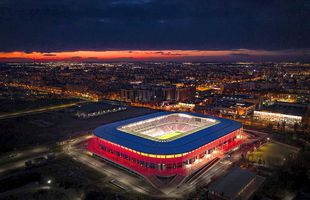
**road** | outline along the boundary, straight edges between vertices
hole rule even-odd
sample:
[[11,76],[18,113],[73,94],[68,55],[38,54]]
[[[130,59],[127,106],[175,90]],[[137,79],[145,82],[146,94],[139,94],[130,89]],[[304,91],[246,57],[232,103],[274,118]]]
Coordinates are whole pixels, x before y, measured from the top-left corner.
[[[8,171],[14,170],[25,167],[25,162],[32,159],[40,157],[45,156],[50,153],[59,154],[57,153],[62,153],[60,149],[54,147],[57,147],[56,144],[49,144],[45,145],[41,145],[30,148],[25,149],[11,152],[4,154],[0,155],[0,175]],[[63,148],[67,147],[70,143],[79,142],[85,140],[90,137],[90,134],[86,135],[84,135],[79,137],[75,139],[72,139],[61,142],[60,146],[63,146]]]
[[218,177],[224,174],[232,163],[233,162],[222,160],[219,161],[211,167],[204,173],[196,179],[189,183],[184,183],[181,185],[174,191],[169,194],[169,195],[176,196],[182,196],[190,193],[195,191],[196,188],[206,185],[212,181],[212,178],[217,177]]
[[64,152],[75,160],[84,164],[99,172],[103,174],[108,177],[104,180],[116,180],[123,185],[127,187],[129,191],[133,191],[135,192],[149,195],[160,196],[157,190],[155,189],[148,183],[143,179],[130,174],[130,173],[126,172],[99,160],[93,157],[86,151],[82,149],[76,148],[75,144],[77,144],[82,141],[88,138],[90,136],[85,136],[76,140],[69,142],[65,145],[63,147]]
[[59,154],[59,153],[63,153],[62,150],[65,151],[65,149],[69,147],[70,145],[83,141],[87,139],[91,136],[90,134],[86,134],[73,139],[66,140],[61,142],[58,146],[60,146],[63,148],[55,148],[57,147],[56,143],[54,144],[41,145],[29,148],[16,151],[10,152],[3,154],[0,155],[0,175],[8,171],[14,170],[25,167],[25,162],[32,159],[40,157],[45,156],[50,153]]
[[[50,198],[55,196],[61,194],[63,195],[61,199],[72,199],[81,200],[81,194],[75,191],[69,189],[69,190],[64,189],[52,184],[45,183],[41,184],[36,182],[32,182],[24,186],[11,190],[4,192],[0,194],[0,199],[6,199],[6,198],[10,199],[10,195],[16,195],[20,198],[22,194],[33,194],[39,192],[43,190],[50,190],[56,195],[54,196],[50,196]],[[57,190],[58,194],[54,192],[56,192]]]
[[11,152],[0,156],[0,176],[3,172],[4,173],[7,171],[14,170],[24,167],[27,160],[43,156],[50,152],[50,148],[47,146],[36,146],[36,147],[29,149]]
[[271,134],[268,133],[259,131],[247,129],[244,129],[245,132],[256,135],[262,138],[267,136]]
[[65,104],[52,106],[45,107],[28,110],[16,112],[9,113],[3,114],[0,115],[0,120],[5,119],[14,118],[23,116],[27,115],[31,115],[45,112],[57,110],[63,109],[65,108],[74,106],[82,103],[86,103],[88,101],[80,101],[78,102]]

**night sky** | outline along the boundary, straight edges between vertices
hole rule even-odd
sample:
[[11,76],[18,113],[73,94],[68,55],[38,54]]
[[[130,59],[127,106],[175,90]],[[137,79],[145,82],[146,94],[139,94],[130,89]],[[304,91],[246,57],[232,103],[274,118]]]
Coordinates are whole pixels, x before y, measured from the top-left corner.
[[[127,0],[61,0],[0,0],[0,53],[0,59],[20,59],[24,58],[55,59],[130,59],[175,59],[212,60],[239,60],[281,59],[292,60],[309,60],[310,54],[310,0],[203,0],[199,1],[191,0]],[[110,55],[111,51],[119,54],[114,57]],[[90,55],[94,50],[97,56]],[[38,56],[32,52],[40,52]],[[64,56],[65,52],[71,55]],[[87,51],[87,55],[82,52]]]

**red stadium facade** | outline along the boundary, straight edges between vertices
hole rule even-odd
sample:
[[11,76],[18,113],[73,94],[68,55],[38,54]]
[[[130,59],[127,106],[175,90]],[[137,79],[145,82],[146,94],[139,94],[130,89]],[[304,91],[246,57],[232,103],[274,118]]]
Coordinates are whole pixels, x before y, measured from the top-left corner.
[[97,136],[92,137],[88,144],[88,150],[97,156],[142,176],[148,179],[153,185],[158,186],[163,182],[161,181],[169,180],[170,183],[174,181],[176,182],[180,182],[197,170],[207,165],[211,161],[222,156],[226,153],[237,147],[242,143],[244,136],[241,127],[219,138],[190,151],[176,154],[167,154],[145,153],[119,144]]

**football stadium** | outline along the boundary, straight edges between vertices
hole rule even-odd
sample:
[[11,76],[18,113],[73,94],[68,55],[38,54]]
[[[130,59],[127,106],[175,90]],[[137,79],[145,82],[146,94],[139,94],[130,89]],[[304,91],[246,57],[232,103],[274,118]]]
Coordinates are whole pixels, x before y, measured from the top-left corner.
[[121,168],[144,177],[154,185],[157,186],[163,183],[178,183],[228,152],[240,145],[243,140],[242,124],[232,120],[199,114],[194,113],[176,112],[158,112],[152,114],[116,122],[98,127],[94,131],[94,136],[88,143],[88,149],[92,154]]

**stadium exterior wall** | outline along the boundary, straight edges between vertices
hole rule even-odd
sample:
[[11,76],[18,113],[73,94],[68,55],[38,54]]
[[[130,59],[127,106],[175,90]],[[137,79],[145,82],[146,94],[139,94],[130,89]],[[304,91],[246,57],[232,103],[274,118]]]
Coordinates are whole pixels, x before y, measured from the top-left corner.
[[178,154],[173,154],[165,155],[159,154],[159,155],[140,152],[95,136],[89,141],[88,148],[89,151],[97,155],[107,159],[124,167],[139,173],[147,177],[154,175],[164,177],[168,177],[178,175],[187,176],[200,168],[213,159],[222,155],[239,145],[242,141],[242,127],[227,134],[192,151]]

